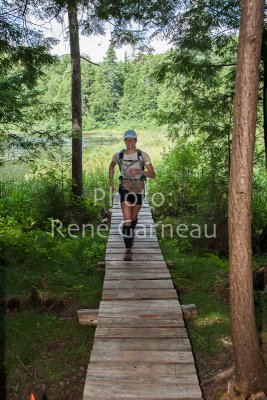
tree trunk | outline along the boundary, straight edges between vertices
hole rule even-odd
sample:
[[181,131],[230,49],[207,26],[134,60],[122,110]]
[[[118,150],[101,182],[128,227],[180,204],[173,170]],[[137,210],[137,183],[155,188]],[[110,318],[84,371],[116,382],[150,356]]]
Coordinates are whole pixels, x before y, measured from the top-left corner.
[[263,28],[264,0],[241,0],[241,16],[236,77],[234,108],[234,121],[231,162],[229,202],[229,237],[230,259],[230,297],[232,337],[235,359],[237,384],[242,393],[246,394],[259,390],[267,390],[267,380],[266,370],[260,348],[256,329],[254,309],[252,267],[251,221],[252,215],[252,174],[255,139],[256,120],[259,83],[259,69],[261,45]]
[[71,97],[72,109],[72,194],[76,196],[81,196],[83,192],[82,171],[82,105],[81,82],[80,50],[79,45],[79,31],[77,13],[77,4],[71,2],[68,6],[69,29],[70,41],[71,67],[72,93]]
[[265,167],[267,171],[267,32],[266,28],[264,28],[262,46],[262,50],[263,70],[263,123],[264,137],[265,157]]

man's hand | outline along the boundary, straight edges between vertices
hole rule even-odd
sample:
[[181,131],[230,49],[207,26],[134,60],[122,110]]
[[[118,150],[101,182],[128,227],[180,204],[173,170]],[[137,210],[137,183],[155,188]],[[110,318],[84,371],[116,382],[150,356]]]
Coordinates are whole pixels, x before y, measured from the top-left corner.
[[113,194],[115,190],[114,191],[114,186],[112,183],[110,186],[110,193]]
[[142,171],[141,169],[129,169],[129,174],[133,176],[141,175]]

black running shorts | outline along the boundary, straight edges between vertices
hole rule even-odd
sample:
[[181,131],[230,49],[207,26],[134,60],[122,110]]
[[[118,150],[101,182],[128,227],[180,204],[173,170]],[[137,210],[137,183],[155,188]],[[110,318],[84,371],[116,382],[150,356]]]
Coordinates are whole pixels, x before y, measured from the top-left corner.
[[140,205],[143,203],[144,195],[143,193],[138,193],[138,194],[130,192],[121,185],[119,185],[119,187],[120,201],[122,202],[126,201],[133,204],[134,205]]

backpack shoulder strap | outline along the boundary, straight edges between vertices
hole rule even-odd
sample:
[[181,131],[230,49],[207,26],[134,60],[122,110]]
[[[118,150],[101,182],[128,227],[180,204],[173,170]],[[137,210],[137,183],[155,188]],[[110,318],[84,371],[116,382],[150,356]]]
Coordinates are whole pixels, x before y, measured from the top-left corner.
[[124,156],[125,149],[122,149],[119,153],[119,161],[120,163],[123,158],[123,154]]
[[119,157],[118,164],[121,171],[121,165],[123,158],[123,154],[124,156],[125,149],[122,149],[119,153]]
[[139,149],[137,149],[137,154],[139,162],[140,162],[141,168],[142,169],[144,170],[144,159],[143,161],[142,151]]

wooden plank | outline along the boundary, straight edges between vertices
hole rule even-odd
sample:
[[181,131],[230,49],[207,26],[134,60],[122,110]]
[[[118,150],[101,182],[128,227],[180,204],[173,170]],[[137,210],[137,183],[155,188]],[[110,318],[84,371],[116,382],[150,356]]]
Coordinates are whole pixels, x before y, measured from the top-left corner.
[[172,280],[167,278],[168,279],[153,280],[155,279],[147,280],[126,280],[128,279],[120,280],[105,280],[104,283],[104,289],[125,289],[144,288],[151,288],[149,289],[156,288],[173,288],[174,286]]
[[[142,217],[151,217],[152,219],[152,214],[150,210],[142,210],[142,208],[140,212],[139,210],[138,219],[138,220]],[[111,214],[111,218],[115,217],[116,218],[122,218],[123,214],[121,210],[112,210]]]
[[159,328],[168,327],[184,327],[184,321],[181,315],[175,314],[175,315],[166,317],[162,316],[156,318],[144,316],[138,317],[139,316],[116,317],[108,317],[99,319],[98,327],[144,327],[148,328],[151,327]]
[[149,270],[154,268],[158,268],[167,269],[165,261],[146,261],[142,263],[143,262],[137,261],[106,261],[105,266],[106,270],[111,269],[113,270],[118,269],[125,269],[123,268],[130,269],[142,269]]
[[[154,227],[156,226],[155,222],[151,219],[143,219],[143,221],[141,220],[139,221],[138,219],[138,225],[137,223],[135,229],[138,230],[138,229],[142,229],[145,227]],[[111,221],[111,225],[110,223],[111,228],[121,227],[122,228],[124,220],[121,218],[115,221]]]
[[[141,248],[137,249],[133,247],[132,250],[132,254],[161,254],[162,256],[161,250],[158,248]],[[106,254],[125,254],[125,248],[109,248],[109,246],[106,250]]]
[[180,328],[176,327],[142,327],[105,327],[97,325],[95,334],[95,338],[101,337],[110,338],[137,338],[135,339],[144,338],[152,338],[156,337],[165,338],[173,337],[178,338],[187,338],[187,332],[185,328],[181,327]]
[[[172,351],[187,350],[191,350],[190,342],[188,338],[181,338],[178,340],[175,338],[165,338],[163,341],[162,338],[140,338],[137,340],[134,338],[102,338],[98,337],[94,342],[93,348],[97,350],[105,349],[106,350],[111,349],[115,351],[124,350],[144,350],[142,351],[159,350],[163,351],[165,350]],[[195,368],[186,366],[191,371],[195,370]],[[169,374],[172,368],[166,368]],[[159,373],[163,374],[164,373],[161,368]],[[156,366],[154,366],[154,370],[158,370]]]
[[[154,222],[152,223],[142,224],[138,224],[135,229],[135,234],[141,236],[139,235],[143,235],[145,233],[155,232],[156,231]],[[111,233],[114,231],[118,231],[121,233],[122,233],[123,223],[122,219],[119,223],[113,223],[111,224],[109,232]]]
[[[139,238],[143,239],[147,236],[148,237],[157,237],[156,233],[157,233],[155,228],[145,227],[137,230],[135,230],[135,238]],[[114,235],[118,235],[122,236],[123,235],[122,231],[122,227],[114,227],[109,230],[109,234]]]
[[[139,212],[138,217],[138,222],[139,222],[144,219],[152,220],[154,223],[154,220],[152,214],[149,212]],[[123,215],[122,212],[118,213],[120,212],[114,213],[112,211],[111,217],[111,221],[115,220],[119,220],[119,222],[123,219]]]
[[[138,231],[142,234],[143,233],[145,229],[149,231],[151,230],[155,230],[155,229],[157,226],[152,219],[151,221],[147,220],[140,221],[140,222],[137,226],[136,224],[135,232],[139,232]],[[110,230],[119,229],[121,232],[123,227],[124,222],[121,218],[119,221],[111,221],[110,224]]]
[[131,364],[141,362],[153,363],[168,364],[190,364],[194,365],[194,359],[191,351],[148,351],[122,350],[118,351],[110,350],[103,350],[93,350],[90,359],[90,363],[94,363],[99,364],[102,362],[106,364],[111,363]]
[[118,193],[113,200],[112,214],[106,253],[106,268],[104,286],[98,316],[98,323],[95,334],[95,339],[87,374],[83,400],[113,400],[117,399],[154,400],[201,400],[202,396],[199,385],[190,344],[185,327],[182,310],[177,298],[177,294],[159,246],[154,222],[147,199],[141,208],[135,232],[135,241],[133,249],[133,261],[127,262],[123,261],[125,247],[121,231],[123,219]]
[[149,382],[150,384],[154,383],[167,384],[183,384],[187,385],[191,383],[197,386],[198,382],[194,367],[193,369],[191,365],[185,366],[188,367],[186,371],[183,371],[181,367],[178,375],[176,370],[169,368],[172,373],[166,374],[162,374],[162,371],[157,370],[154,373],[147,368],[136,368],[133,366],[122,366],[115,364],[114,367],[107,366],[103,366],[95,364],[92,368],[88,368],[87,374],[87,378],[94,380],[95,379],[109,380],[110,381],[119,379],[121,382],[126,381],[131,382],[135,382],[138,384],[143,383],[147,384]]
[[90,384],[90,379],[85,386],[83,400],[119,400],[117,399],[145,400],[202,400],[202,395],[200,389],[197,387],[184,387],[180,385],[168,385],[167,389],[165,385],[155,384],[143,384],[137,385],[136,383],[120,382],[120,380],[113,384],[110,381],[102,382],[102,379],[95,381]]
[[[149,212],[140,212],[138,215],[138,223],[139,225],[141,220],[142,222],[147,220],[148,221],[154,222],[154,220],[151,213]],[[112,213],[111,216],[111,220],[114,220],[114,222],[119,221],[117,222],[121,222],[123,213]]]
[[[155,225],[155,223],[152,217],[147,217],[149,216],[142,217],[142,216],[138,218],[138,224],[136,224],[136,226],[145,224],[154,225]],[[112,217],[111,220],[111,224],[117,225],[122,223],[123,219],[122,217]]]
[[[135,241],[137,239],[141,239],[138,241],[146,241],[146,237],[151,238],[151,237],[157,239],[157,234],[155,230],[151,231],[150,228],[144,228],[147,230],[140,230],[138,233],[137,230],[134,234]],[[114,227],[116,228],[112,228],[112,230],[110,233],[111,236],[118,236],[122,238],[123,240],[123,234],[121,228]],[[109,241],[109,238],[108,239]]]
[[151,268],[163,268],[167,269],[165,261],[146,261],[145,264],[140,262],[141,261],[106,261],[105,266],[106,264],[106,269],[116,269],[125,268],[129,269],[129,268],[133,269],[138,268],[138,269],[142,268],[146,270],[150,269]]
[[107,308],[120,306],[119,307],[123,305],[127,307],[131,307],[135,308],[140,306],[151,307],[159,307],[163,306],[172,309],[170,308],[175,308],[181,310],[181,314],[182,312],[181,307],[179,303],[175,300],[142,300],[144,301],[137,300],[133,300],[131,301],[125,301],[124,303],[115,301],[111,302],[102,301],[103,307],[107,307]]
[[[145,241],[140,241],[136,242],[135,240],[133,247],[134,248],[160,248],[158,243],[157,241],[151,242],[153,241],[147,242],[149,241],[143,242]],[[124,243],[122,239],[119,241],[112,241],[108,240],[107,244],[107,248],[114,248],[118,247],[122,248],[126,247],[124,245]]]
[[[145,261],[150,260],[157,261],[164,260],[164,258],[162,254],[141,254],[137,253],[137,255],[134,251],[132,258],[133,261]],[[107,253],[105,257],[105,260],[108,261],[113,261],[111,260],[118,261],[123,261],[125,253],[126,252],[119,254],[111,254]]]
[[141,318],[145,319],[146,317],[152,319],[158,320],[164,316],[164,319],[175,319],[178,315],[179,317],[179,311],[175,310],[167,310],[163,308],[146,310],[145,308],[141,309],[132,309],[128,310],[124,308],[121,309],[113,310],[106,311],[108,310],[102,310],[99,314],[99,321],[101,317],[102,318],[130,318],[128,319],[135,318]]
[[177,293],[175,289],[133,289],[130,291],[123,291],[120,289],[105,289],[102,294],[102,300],[114,300],[137,299],[177,299]]
[[120,317],[136,315],[137,316],[147,316],[154,317],[165,314],[165,318],[168,315],[182,315],[181,305],[176,300],[128,300],[124,301],[101,301],[99,311],[99,318],[104,317],[115,316],[115,315]]
[[163,306],[168,308],[172,308],[174,307],[182,312],[180,304],[175,300],[144,300],[142,301],[138,300],[133,300],[131,301],[125,301],[123,304],[120,302],[115,301],[111,302],[102,301],[103,308],[117,307],[121,307],[123,305],[127,307],[131,307],[135,308],[140,306],[151,307],[159,307]]
[[[121,210],[121,206],[118,202],[117,204],[115,203],[112,208],[114,210]],[[150,208],[148,204],[149,203],[144,203],[142,206],[141,210],[150,210]]]
[[179,384],[179,387],[194,387],[198,386],[198,381],[197,377],[189,376],[185,375],[173,378],[167,377],[162,378],[155,376],[146,377],[142,376],[136,376],[132,377],[125,373],[121,374],[121,377],[117,373],[114,377],[114,374],[108,375],[100,374],[93,370],[88,372],[87,379],[90,383],[95,385],[104,382],[110,385],[115,385],[119,382],[133,386],[134,384],[138,386],[142,387],[142,385],[154,385],[163,387],[165,386],[167,391],[170,385],[174,386]]
[[[141,237],[135,236],[135,243],[144,242],[153,242],[158,243],[158,240],[156,235],[151,235],[153,236],[147,235]],[[124,243],[123,240],[122,235],[116,235],[110,234],[108,238],[108,242],[113,241]]]
[[81,310],[77,310],[77,313],[80,326],[81,325],[88,325],[95,326],[97,325],[98,313],[98,309],[79,309]]
[[105,280],[141,280],[152,279],[150,280],[166,279],[170,278],[170,274],[168,270],[164,271],[160,271],[156,269],[143,270],[139,269],[133,269],[128,271],[122,270],[123,271],[117,270],[107,270],[105,274]]

